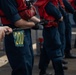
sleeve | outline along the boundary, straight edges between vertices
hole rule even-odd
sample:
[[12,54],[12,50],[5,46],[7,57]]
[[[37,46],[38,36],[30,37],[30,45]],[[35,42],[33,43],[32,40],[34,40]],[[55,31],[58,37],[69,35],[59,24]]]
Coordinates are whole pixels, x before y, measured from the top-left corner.
[[18,20],[21,19],[20,15],[18,13],[16,2],[15,0],[0,0],[1,5],[0,3],[1,9],[4,13],[7,19],[11,21],[13,23],[14,23]]
[[66,11],[71,12],[69,13],[74,13],[74,9],[71,5],[67,0],[63,0],[63,2],[65,6]]
[[63,14],[64,19],[65,19],[67,14],[65,10],[59,5],[59,11],[60,9],[62,16]]
[[59,20],[60,19],[62,15],[60,11],[50,2],[49,2],[45,7],[46,12],[50,15],[54,16],[56,19],[57,20]]

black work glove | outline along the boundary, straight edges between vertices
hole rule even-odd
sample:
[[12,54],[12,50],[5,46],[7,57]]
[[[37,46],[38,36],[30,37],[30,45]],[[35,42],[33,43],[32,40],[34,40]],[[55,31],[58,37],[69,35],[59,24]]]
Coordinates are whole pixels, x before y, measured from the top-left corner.
[[39,21],[38,24],[37,22],[33,28],[32,26],[32,29],[36,30],[40,30],[38,29],[42,30],[43,28],[43,27],[40,23]]
[[34,27],[31,28],[35,30],[42,29],[43,29],[43,27],[41,27],[47,25],[49,21],[44,19],[43,18],[40,22],[36,23]]
[[33,28],[32,26],[32,29],[37,30],[39,29],[39,24],[37,22]]
[[26,5],[29,10],[31,8],[31,4],[30,0],[26,0]]
[[38,23],[43,26],[47,25],[49,21],[44,19],[43,19]]

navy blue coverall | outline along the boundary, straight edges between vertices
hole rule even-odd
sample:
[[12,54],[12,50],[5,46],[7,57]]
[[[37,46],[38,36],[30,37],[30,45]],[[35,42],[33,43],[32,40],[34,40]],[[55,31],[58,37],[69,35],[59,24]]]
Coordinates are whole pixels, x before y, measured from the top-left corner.
[[[32,75],[33,60],[33,55],[32,44],[31,37],[31,33],[30,29],[25,29],[24,32],[24,37],[25,35],[24,40],[24,46],[22,47],[17,47],[15,46],[13,34],[7,35],[6,34],[5,41],[4,40],[5,43],[5,49],[9,62],[12,69],[12,75]],[[17,20],[21,19],[20,15],[18,14],[17,5],[15,1],[16,0],[0,0],[0,4],[1,8],[6,16],[8,20],[9,19],[11,22],[12,23],[6,26],[8,26],[14,29],[15,28],[16,28],[14,25],[14,24]]]
[[[73,7],[68,3],[68,0],[63,0],[63,2],[65,6],[65,8],[67,12],[65,12],[65,10],[61,12],[64,13],[63,16],[64,16],[64,22],[65,22],[65,40],[66,40],[65,49],[64,51],[65,51],[65,55],[67,55],[70,54],[70,50],[71,50],[71,31],[73,30],[71,29],[72,27],[69,19],[69,15],[68,12],[70,12],[70,13],[74,13],[74,10]],[[65,12],[65,13],[64,12]]]
[[[62,47],[61,41],[60,34],[58,30],[58,27],[50,27],[48,28],[44,27],[43,32],[44,43],[43,44],[43,49],[41,51],[39,63],[40,75],[42,75],[46,73],[46,70],[48,65],[51,59],[52,61],[52,63],[55,71],[55,75],[64,75],[63,69],[62,66],[62,58],[63,60],[61,49],[61,45]],[[60,19],[62,15],[61,14],[58,9],[55,8],[54,5],[53,6],[51,2],[49,2],[45,7],[46,12],[50,15],[48,16],[52,15],[50,14],[55,15],[53,14],[52,13],[54,12],[56,13],[55,16],[57,18],[55,19]],[[60,26],[62,23],[61,21]]]
[[[69,15],[66,13],[66,11],[59,5],[59,10],[63,16],[64,18],[64,22],[59,22],[58,29],[60,35],[61,43],[62,45],[61,45],[62,56],[64,56],[64,50],[66,45],[66,50],[65,51],[68,52],[68,49],[70,51],[71,48],[71,25],[69,20]],[[57,19],[58,16],[61,14],[54,7],[52,7],[53,5],[50,3],[46,6],[46,10],[49,15],[53,15]],[[44,59],[40,59],[40,61],[42,61],[42,65],[41,62],[39,63],[39,67],[41,69],[42,68],[43,69],[43,73],[45,73],[49,63],[51,61],[48,59],[47,56]],[[73,13],[74,10],[73,9],[70,5],[66,0],[64,0],[64,3],[66,3],[66,9],[69,10],[69,12]],[[41,55],[41,57],[46,55],[45,53],[43,55]],[[44,52],[43,50],[42,52]],[[48,53],[48,55],[50,54]],[[45,64],[43,64],[45,62]],[[56,13],[58,13],[56,14]],[[65,31],[67,31],[65,32]],[[65,24],[64,24],[65,23]],[[48,34],[49,35],[49,34]],[[44,49],[43,49],[44,50]],[[44,66],[45,65],[45,66]]]
[[[60,4],[59,5],[59,9],[62,14],[64,19],[64,24],[65,22],[64,26],[65,24],[64,28],[65,26],[64,30],[65,34],[64,32],[65,36],[64,38],[65,40],[65,45],[62,47],[64,47],[62,51],[64,52],[62,52],[64,57],[65,53],[69,53],[71,49],[71,24],[69,18],[69,14],[62,8]],[[69,3],[65,0],[64,1],[64,2],[66,5],[66,10],[69,12],[73,13],[73,9]],[[59,30],[61,29],[63,28],[59,28]],[[61,37],[63,37],[62,35]],[[61,30],[61,32],[62,32],[62,31]],[[63,43],[63,40],[62,41]]]

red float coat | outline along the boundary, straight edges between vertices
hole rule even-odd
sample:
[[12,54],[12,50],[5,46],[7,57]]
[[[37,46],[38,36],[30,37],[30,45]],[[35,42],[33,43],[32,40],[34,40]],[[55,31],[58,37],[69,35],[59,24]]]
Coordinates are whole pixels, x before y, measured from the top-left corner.
[[45,8],[46,4],[51,0],[37,0],[37,1],[34,5],[38,7],[38,11],[41,19],[43,18],[47,20],[49,20],[49,22],[46,26],[46,27],[57,26],[57,22],[56,24],[55,19],[52,15],[48,15],[45,10]]
[[65,8],[65,7],[62,0],[50,0],[51,3],[54,3],[52,4],[58,8],[58,1],[62,7]]
[[[25,0],[16,0],[17,6],[19,7],[17,7],[19,14],[20,15],[22,19],[28,20],[29,19],[36,14],[35,9],[32,5],[32,8],[28,9],[27,8],[26,3],[25,5]],[[0,12],[1,20],[2,24],[10,24],[10,22],[5,16],[2,10],[0,10]],[[32,11],[32,9],[33,9],[33,10]]]

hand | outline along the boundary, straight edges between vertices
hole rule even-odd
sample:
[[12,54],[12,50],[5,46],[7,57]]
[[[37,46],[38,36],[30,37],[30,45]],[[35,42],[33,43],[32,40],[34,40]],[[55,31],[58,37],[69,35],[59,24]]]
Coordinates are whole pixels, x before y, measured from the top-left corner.
[[63,21],[63,15],[59,20],[59,21]]
[[6,28],[5,34],[7,34],[7,35],[13,32],[12,28],[8,27],[9,26],[4,26],[4,28]]
[[8,34],[12,32],[12,29],[10,27],[6,26],[2,27],[0,27],[0,42],[5,36],[5,34],[8,30],[9,33]]
[[42,29],[43,29],[43,27],[41,27],[47,25],[49,21],[44,19],[40,20],[42,21],[36,23],[34,27],[31,28],[35,30]]
[[44,19],[43,19],[38,23],[43,26],[47,25],[49,21]]
[[43,29],[43,27],[41,27],[47,25],[49,21],[44,19],[43,18],[40,22],[36,23],[34,27],[31,28],[35,30],[42,29]]
[[44,26],[40,25],[39,21],[38,23],[36,23],[34,27],[31,29],[38,30],[42,30],[44,28],[42,27]]
[[37,30],[38,30],[40,25],[39,22],[35,24],[36,25],[32,27],[32,29]]

